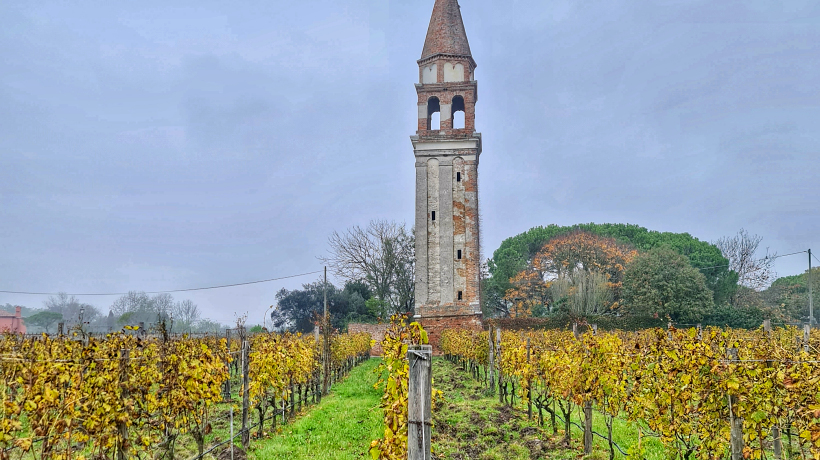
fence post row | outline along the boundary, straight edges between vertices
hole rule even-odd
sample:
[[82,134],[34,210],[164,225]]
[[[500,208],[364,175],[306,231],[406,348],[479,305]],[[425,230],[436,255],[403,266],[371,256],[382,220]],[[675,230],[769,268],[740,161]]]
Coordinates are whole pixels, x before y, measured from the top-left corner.
[[409,364],[408,391],[408,460],[431,460],[431,415],[432,393],[432,345],[410,345],[408,349],[407,356]]

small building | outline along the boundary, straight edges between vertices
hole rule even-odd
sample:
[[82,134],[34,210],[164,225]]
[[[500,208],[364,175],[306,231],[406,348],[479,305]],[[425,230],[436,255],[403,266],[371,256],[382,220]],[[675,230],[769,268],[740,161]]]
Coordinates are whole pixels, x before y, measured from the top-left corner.
[[17,306],[14,313],[7,312],[3,310],[0,310],[0,333],[5,332],[10,332],[24,334],[26,333],[26,327],[22,318],[21,307]]

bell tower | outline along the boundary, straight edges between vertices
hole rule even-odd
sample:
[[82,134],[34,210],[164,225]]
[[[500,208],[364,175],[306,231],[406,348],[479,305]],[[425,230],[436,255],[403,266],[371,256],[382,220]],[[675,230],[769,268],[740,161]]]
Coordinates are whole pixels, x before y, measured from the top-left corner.
[[416,259],[415,318],[423,323],[435,347],[441,328],[479,326],[481,317],[479,272],[480,268],[477,175],[482,136],[475,131],[475,104],[477,100],[477,83],[474,78],[475,62],[472,57],[457,0],[436,0],[419,64],[419,82],[415,85],[418,98],[418,123],[416,135],[411,136],[416,162],[416,206],[415,223]]

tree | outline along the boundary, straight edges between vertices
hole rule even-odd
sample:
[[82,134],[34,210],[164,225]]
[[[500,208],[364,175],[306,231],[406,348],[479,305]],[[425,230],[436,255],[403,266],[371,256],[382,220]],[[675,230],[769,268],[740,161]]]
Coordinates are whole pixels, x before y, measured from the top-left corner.
[[197,322],[190,332],[211,333],[224,333],[229,327],[220,323],[207,319],[202,319]]
[[[776,276],[774,269],[774,261],[777,257],[776,253],[769,254],[767,247],[765,256],[761,257],[756,256],[762,237],[755,235],[751,235],[742,228],[735,236],[720,238],[715,244],[720,250],[723,255],[729,262],[729,268],[738,275],[738,284],[759,292],[768,286]],[[739,297],[735,295],[732,299],[733,304],[738,304]]]
[[[173,296],[167,293],[162,293],[149,297],[145,292],[129,291],[128,293],[115,300],[111,307],[111,311],[117,316],[119,323],[124,325],[129,324],[133,325],[140,322],[150,324],[160,321],[170,321],[171,317],[176,321],[182,320],[182,328],[189,328],[199,317],[199,311],[195,304],[189,301],[184,301],[175,304]],[[179,315],[184,315],[181,319]]]
[[178,330],[187,330],[191,331],[194,326],[199,320],[201,315],[198,306],[190,300],[186,299],[175,304],[173,309],[175,321],[178,321],[179,326]]
[[41,328],[47,333],[49,333],[50,327],[63,319],[63,315],[61,313],[45,310],[47,311],[41,311],[25,318],[25,322],[29,325]]
[[[282,289],[276,294],[277,305],[271,316],[274,330],[289,330],[295,332],[310,332],[323,313],[325,286],[327,289],[328,308],[331,319],[331,323],[334,328],[343,329],[351,322],[376,322],[379,317],[386,318],[381,314],[388,309],[386,303],[371,295],[369,288],[364,282],[355,280],[346,282],[344,289],[339,289],[331,283],[325,284],[321,281],[303,285],[301,290],[290,290]],[[374,302],[380,306],[373,307]]]
[[490,277],[484,279],[482,296],[483,302],[495,302],[483,308],[486,312],[500,308],[505,294],[512,286],[509,281],[517,274],[528,267],[536,254],[550,239],[579,230],[614,239],[621,244],[628,244],[641,252],[657,247],[666,246],[687,257],[692,265],[700,270],[706,277],[707,285],[712,292],[716,303],[728,302],[735,292],[737,285],[737,275],[728,269],[728,261],[714,244],[698,240],[687,233],[678,233],[651,231],[641,226],[629,224],[600,224],[591,223],[569,226],[552,225],[536,227],[503,241],[487,262]]
[[404,224],[384,221],[371,221],[365,229],[355,226],[342,233],[334,231],[329,238],[329,256],[323,258],[336,276],[347,281],[360,280],[365,282],[375,296],[384,301],[390,306],[390,313],[410,313],[414,305],[414,239],[412,234],[406,230]]
[[579,315],[601,314],[618,307],[617,301],[626,264],[636,255],[636,251],[618,243],[613,239],[581,231],[577,231],[551,238],[534,256],[528,268],[522,271],[510,280],[513,287],[505,293],[505,300],[511,309],[510,316],[530,315],[541,306],[551,311],[559,306]]
[[143,292],[129,291],[128,293],[115,300],[111,307],[111,311],[113,311],[115,316],[121,317],[128,313],[134,314],[137,313],[153,313],[153,308],[150,297]]
[[[807,269],[801,274],[783,277],[776,279],[767,290],[761,294],[770,308],[776,308],[780,310],[791,320],[805,321],[809,319],[808,297],[808,279],[809,273]],[[811,270],[813,289],[812,293],[816,317],[820,302],[820,267],[816,267]]]
[[628,312],[639,315],[656,316],[670,316],[673,320],[692,323],[701,321],[706,314],[710,312],[714,304],[712,294],[706,285],[705,276],[690,264],[686,257],[669,248],[656,248],[636,257],[628,266],[624,275],[623,290],[624,307]]
[[551,285],[543,280],[541,273],[532,269],[526,269],[515,276],[511,281],[513,288],[507,291],[505,296],[504,311],[507,316],[514,318],[518,317],[541,316],[539,313],[543,313],[545,308],[549,301]]
[[74,295],[70,296],[65,293],[60,293],[55,296],[50,296],[44,303],[46,310],[60,314],[67,326],[79,324],[81,312],[83,323],[91,322],[97,319],[100,315],[99,310],[94,306],[80,302]]

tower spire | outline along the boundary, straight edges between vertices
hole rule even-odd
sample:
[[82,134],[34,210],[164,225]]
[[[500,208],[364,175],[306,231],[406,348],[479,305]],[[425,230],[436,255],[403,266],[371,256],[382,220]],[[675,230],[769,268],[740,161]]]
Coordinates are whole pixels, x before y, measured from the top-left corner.
[[425,60],[431,57],[441,54],[468,57],[472,60],[471,53],[462,18],[459,5],[457,0],[436,0],[434,6],[422,53],[421,60]]

